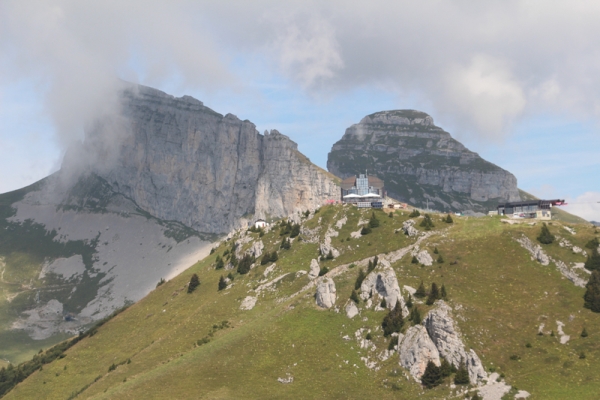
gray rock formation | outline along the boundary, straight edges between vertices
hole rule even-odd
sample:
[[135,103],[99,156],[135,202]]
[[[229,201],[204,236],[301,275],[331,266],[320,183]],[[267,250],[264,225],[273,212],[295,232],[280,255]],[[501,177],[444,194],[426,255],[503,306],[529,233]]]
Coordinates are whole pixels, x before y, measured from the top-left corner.
[[473,350],[466,352],[459,332],[455,325],[454,321],[451,314],[451,308],[442,300],[436,301],[436,307],[428,313],[423,322],[423,324],[440,354],[450,363],[458,368],[462,362],[465,362],[468,370],[471,383],[475,384],[481,380],[488,377],[478,357]]
[[390,266],[386,266],[381,270],[373,271],[366,276],[361,285],[361,292],[360,296],[364,300],[368,299],[370,294],[377,294],[386,300],[387,309],[393,309],[395,306],[397,301],[399,301],[402,308],[403,316],[406,317],[409,313],[402,296],[395,272]]
[[546,253],[542,249],[540,245],[533,243],[530,239],[523,235],[521,238],[516,239],[521,245],[524,248],[531,253],[532,257],[545,266],[549,265],[550,260]]
[[406,235],[410,237],[417,236],[419,232],[414,226],[415,222],[415,220],[410,219],[403,222],[402,229]]
[[334,230],[330,227],[326,233],[324,239],[322,243],[320,243],[319,249],[322,256],[325,257],[331,252],[332,256],[335,258],[339,257],[340,254],[338,250],[333,247],[331,238],[339,236],[339,232]]
[[359,311],[355,303],[351,300],[349,300],[345,308],[345,311],[348,318],[352,318],[357,315],[358,315]]
[[400,365],[408,369],[411,375],[415,380],[419,381],[424,372],[428,362],[432,361],[435,365],[440,366],[439,354],[437,348],[430,338],[424,326],[420,325],[416,325],[409,328],[403,338],[399,346],[400,360]]
[[[320,206],[324,200],[338,197],[339,190],[332,175],[314,165],[297,150],[297,144],[275,130],[261,135],[250,121],[242,121],[232,114],[222,115],[205,106],[199,101],[188,96],[177,98],[151,88],[131,85],[125,89],[122,96],[122,114],[117,117],[103,117],[88,132],[82,149],[72,149],[65,158],[64,168],[82,169],[80,159],[95,160],[94,164],[87,166],[107,181],[115,191],[135,201],[138,206],[157,218],[180,222],[200,232],[223,233],[242,224],[241,217],[245,215],[282,217],[299,210],[311,209]],[[119,137],[119,145],[107,149],[106,139]],[[102,152],[108,152],[104,158]]]
[[428,250],[423,250],[419,251],[415,251],[413,255],[415,256],[420,264],[427,266],[431,266],[433,262],[433,260],[431,256],[427,251]]
[[317,285],[316,293],[315,297],[317,305],[323,308],[331,308],[335,304],[336,298],[336,289],[334,281],[330,278],[322,278]]
[[496,208],[498,202],[509,201],[516,201],[520,199],[515,176],[499,167],[482,159],[479,155],[467,149],[442,129],[434,125],[433,120],[430,116],[422,112],[411,110],[396,110],[375,113],[364,117],[360,122],[348,128],[341,140],[334,144],[328,157],[327,170],[343,179],[367,171],[382,179],[390,196],[423,208],[427,206],[439,210],[466,210],[485,211]]
[[310,279],[314,279],[318,277],[320,270],[320,268],[317,260],[312,258],[310,266],[310,270],[308,274],[308,276]]

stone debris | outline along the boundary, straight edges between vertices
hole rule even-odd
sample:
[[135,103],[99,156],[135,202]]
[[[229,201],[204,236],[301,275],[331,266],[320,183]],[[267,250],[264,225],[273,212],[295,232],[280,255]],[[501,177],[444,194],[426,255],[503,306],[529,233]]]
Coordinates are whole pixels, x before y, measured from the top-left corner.
[[420,325],[415,325],[408,329],[399,346],[400,360],[400,365],[409,370],[411,376],[419,383],[428,362],[432,361],[436,366],[440,366],[439,353],[435,345],[429,336],[424,326]]
[[584,273],[591,274],[591,271],[585,268],[585,263],[574,263],[573,267],[571,268],[576,269],[582,270]]
[[320,268],[317,260],[316,259],[312,259],[310,265],[310,270],[308,274],[308,276],[310,279],[314,279],[318,277],[319,276]]
[[486,385],[481,386],[477,388],[480,396],[485,400],[501,400],[504,395],[510,391],[511,386],[506,384],[504,380],[497,381],[499,377],[499,373],[491,373]]
[[556,266],[563,276],[564,276],[577,286],[582,287],[586,287],[587,281],[579,277],[575,272],[568,268],[564,262],[550,258],[550,259]]
[[534,259],[541,263],[541,264],[545,266],[549,265],[550,259],[542,249],[541,246],[533,243],[530,239],[524,235],[520,238],[515,240],[521,244],[521,246],[530,252]]
[[404,284],[403,289],[411,294],[411,296],[414,296],[414,294],[416,291],[416,289],[412,287],[405,285]]
[[380,369],[375,361],[371,361],[366,357],[361,357],[361,359],[365,364],[366,367],[372,370],[374,370],[376,371]]
[[345,215],[344,217],[337,221],[335,225],[338,230],[342,228],[347,222],[347,218]]
[[386,361],[388,359],[393,355],[394,351],[395,350],[390,350],[386,349],[384,350],[378,354],[377,358],[382,361]]
[[382,259],[379,263],[384,266],[382,270],[373,271],[366,276],[361,285],[361,292],[360,297],[364,300],[369,299],[371,293],[385,299],[387,308],[391,310],[396,306],[396,303],[399,299],[402,311],[404,317],[408,316],[409,312],[404,302],[395,272],[386,260]]
[[567,226],[563,226],[564,229],[568,232],[573,235],[576,235],[576,231],[574,229]]
[[565,334],[563,330],[563,327],[566,325],[562,322],[557,320],[556,322],[557,326],[557,332],[560,338],[560,342],[561,344],[565,344],[570,340],[570,336]]
[[240,306],[240,310],[249,310],[253,309],[256,303],[257,299],[256,297],[248,296],[242,301],[242,302]]
[[265,278],[276,268],[276,264],[274,263],[267,267],[263,273],[263,275]]
[[258,293],[262,292],[263,290],[267,290],[267,289],[272,291],[275,290],[274,285],[288,275],[289,275],[289,273],[285,273],[285,274],[279,276],[270,281],[263,284],[262,284],[255,289],[255,292]]
[[311,243],[318,243],[319,241],[319,234],[320,226],[318,226],[313,229],[309,229],[303,225],[302,224],[300,231],[301,234],[304,242]]
[[433,263],[433,259],[429,253],[428,254],[427,250],[421,250],[420,252],[418,247],[415,247],[415,248],[412,253],[412,255],[416,257],[419,263],[426,266],[431,266]]
[[573,253],[578,254],[583,252],[583,249],[579,248],[581,247],[573,246],[572,249]]
[[476,384],[477,382],[487,378],[487,374],[479,358],[473,350],[466,352],[460,333],[456,327],[451,314],[452,310],[443,300],[438,300],[434,309],[430,311],[424,319],[423,323],[431,339],[435,345],[440,355],[444,357],[450,363],[458,368],[463,361],[468,370],[471,383]]
[[288,374],[289,375],[285,378],[281,378],[280,376],[277,380],[279,380],[277,381],[283,384],[288,384],[293,382],[294,381],[294,377]]
[[410,237],[416,236],[420,233],[419,232],[414,226],[415,224],[415,220],[409,219],[404,222],[402,226],[402,229],[406,235]]
[[539,333],[543,334],[544,332],[543,330],[545,326],[545,323],[541,323],[538,328],[538,334],[541,334]]
[[336,298],[336,289],[334,281],[330,278],[324,276],[317,285],[316,296],[316,301],[317,305],[323,308],[331,308],[335,304]]
[[296,272],[296,277],[299,277],[307,274],[308,272],[304,270],[300,270]]
[[61,332],[73,335],[78,333],[79,326],[85,323],[89,323],[92,321],[89,317],[84,320],[80,316],[70,320],[66,320],[64,314],[63,304],[56,299],[52,299],[43,305],[23,312],[28,318],[21,317],[11,324],[11,329],[24,330],[33,340],[43,340]]
[[348,318],[352,318],[359,314],[359,311],[355,303],[351,300],[349,300],[345,308],[345,311]]
[[517,399],[525,399],[529,397],[530,395],[530,393],[526,391],[522,390],[519,390],[517,394],[516,394],[514,398]]
[[362,236],[361,231],[361,229],[357,230],[359,231],[351,232],[350,236],[352,237],[350,238],[356,239],[360,238]]

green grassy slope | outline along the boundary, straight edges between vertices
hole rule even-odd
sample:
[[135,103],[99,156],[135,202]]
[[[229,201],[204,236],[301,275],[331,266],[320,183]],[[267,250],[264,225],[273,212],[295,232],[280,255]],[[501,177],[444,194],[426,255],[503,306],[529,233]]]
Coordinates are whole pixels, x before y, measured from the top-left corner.
[[[318,258],[318,244],[294,240],[291,250],[280,250],[277,265],[268,280],[289,273],[271,290],[261,291],[255,308],[247,312],[239,309],[242,298],[255,293],[267,265],[255,267],[248,275],[236,275],[232,288],[218,292],[217,279],[229,271],[214,270],[215,258],[232,245],[226,241],[214,253],[174,279],[157,288],[145,298],[102,326],[96,334],[74,345],[63,358],[44,366],[7,394],[6,399],[35,398],[205,398],[209,399],[230,398],[444,398],[450,394],[449,379],[441,386],[426,391],[405,376],[396,354],[380,365],[379,371],[368,370],[360,357],[366,355],[353,336],[358,328],[371,328],[378,352],[386,349],[389,341],[376,329],[386,313],[363,309],[360,317],[348,319],[342,309],[353,288],[359,268],[350,268],[335,277],[340,311],[319,309],[315,304],[313,288],[302,290],[310,280],[296,271],[308,270],[311,258]],[[392,265],[401,285],[444,284],[466,345],[478,353],[485,367],[503,373],[508,384],[532,392],[532,398],[551,399],[573,398],[596,399],[600,384],[596,371],[600,366],[600,316],[582,308],[583,290],[562,277],[553,265],[541,266],[513,239],[523,234],[535,240],[540,226],[502,224],[499,218],[454,217],[455,224],[444,224],[434,215],[436,233],[420,245],[431,253],[436,246],[446,261],[426,268],[412,263],[409,254]],[[340,206],[327,206],[303,225],[310,229],[321,227],[321,238],[329,226],[345,215],[349,221],[331,243],[342,252],[339,258],[320,264],[332,268],[408,246],[416,240],[395,232],[408,217],[398,212],[392,218],[378,212],[381,226],[359,239],[347,240],[360,218],[367,219],[371,212]],[[591,226],[577,225],[575,237],[554,222],[550,230],[582,248],[595,234]],[[556,332],[556,320],[562,321],[571,340],[562,346],[557,337],[536,335],[540,322]],[[543,247],[552,256],[568,263],[586,260],[554,243]],[[278,249],[281,239],[277,228],[261,237],[268,251]],[[185,286],[193,272],[198,274],[202,285],[190,295]],[[277,379],[289,376],[295,377],[291,384],[280,384]],[[590,335],[586,338],[578,337],[584,325]],[[421,303],[422,316],[431,308]],[[197,344],[206,337],[209,343]],[[588,357],[579,359],[582,350]],[[341,339],[346,334],[353,340]]]

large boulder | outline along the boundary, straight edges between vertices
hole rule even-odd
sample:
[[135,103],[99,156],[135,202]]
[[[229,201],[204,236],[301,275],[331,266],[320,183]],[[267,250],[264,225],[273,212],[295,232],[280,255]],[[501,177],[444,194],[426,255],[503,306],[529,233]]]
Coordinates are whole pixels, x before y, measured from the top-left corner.
[[474,384],[480,380],[488,377],[479,359],[473,350],[466,352],[460,334],[455,324],[451,314],[452,308],[442,300],[436,301],[436,308],[430,311],[424,319],[423,324],[440,354],[450,363],[458,368],[462,361],[465,363],[469,371],[470,382]]
[[345,308],[346,314],[348,318],[352,318],[360,313],[355,303],[351,300],[349,300]]
[[329,228],[325,235],[324,241],[320,244],[319,248],[322,256],[325,257],[331,252],[331,253],[335,259],[340,255],[339,251],[332,246],[331,237],[336,237],[340,233],[330,228]]
[[402,231],[403,229],[404,233],[410,237],[418,235],[419,231],[414,227],[415,221],[416,220],[409,219],[404,222],[402,226]]
[[427,251],[428,250],[422,250],[420,251],[415,253],[415,255],[419,263],[426,266],[430,266],[433,264],[433,260],[431,256]]
[[432,361],[436,366],[440,366],[439,352],[429,336],[424,326],[420,325],[415,325],[408,329],[399,346],[400,360],[400,365],[408,369],[411,375],[418,382],[425,371],[428,361]]
[[541,246],[533,243],[530,239],[523,235],[522,237],[516,240],[520,243],[522,247],[526,249],[533,257],[535,259],[543,265],[545,266],[549,265],[550,260],[546,253],[542,250]]
[[318,277],[320,270],[320,268],[317,260],[312,258],[310,266],[310,270],[308,274],[308,276],[310,279],[314,279]]
[[321,279],[317,285],[316,296],[315,295],[317,305],[323,308],[331,308],[335,304],[336,298],[336,289],[334,281],[330,278],[325,277]]
[[[366,276],[361,285],[361,297],[364,301],[369,298],[370,294],[377,294],[386,300],[387,308],[392,309],[395,307],[397,301],[399,300],[402,308],[404,317],[408,316],[409,313],[404,302],[395,272],[388,264],[381,270],[373,271]],[[385,259],[380,262],[385,264]]]

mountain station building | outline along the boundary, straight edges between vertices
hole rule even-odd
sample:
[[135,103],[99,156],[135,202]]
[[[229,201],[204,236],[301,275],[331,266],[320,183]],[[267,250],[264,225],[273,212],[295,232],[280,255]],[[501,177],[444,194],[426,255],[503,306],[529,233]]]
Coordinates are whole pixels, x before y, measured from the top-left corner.
[[505,215],[509,217],[517,219],[520,218],[533,218],[543,220],[551,220],[551,207],[565,205],[565,200],[557,199],[554,200],[531,200],[515,202],[508,202],[503,204],[499,204],[497,208],[498,215]]
[[383,198],[387,196],[384,187],[384,182],[380,179],[374,176],[370,176],[366,174],[360,174],[358,177],[354,176],[344,179],[341,183],[341,199],[342,203],[354,204],[362,208],[382,208],[383,204]]

